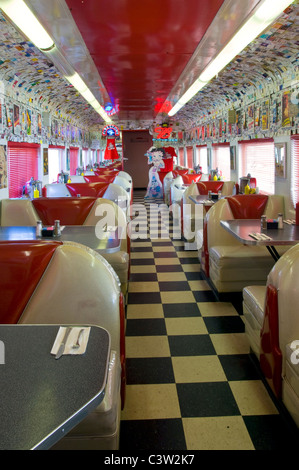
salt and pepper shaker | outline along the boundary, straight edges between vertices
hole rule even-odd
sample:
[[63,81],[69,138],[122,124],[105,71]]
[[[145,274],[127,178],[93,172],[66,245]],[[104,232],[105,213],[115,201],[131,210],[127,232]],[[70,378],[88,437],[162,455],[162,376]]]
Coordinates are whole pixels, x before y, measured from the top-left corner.
[[212,191],[209,190],[208,193],[208,199],[211,200],[212,196]]
[[61,231],[60,222],[59,220],[55,220],[54,229],[54,236],[59,236],[61,235]]
[[279,213],[278,216],[278,229],[283,229],[283,217],[282,213]]
[[42,235],[42,223],[39,219],[37,222],[36,229],[36,237],[41,237]]
[[218,191],[218,200],[221,199],[221,191]]
[[267,224],[266,215],[262,215],[261,218],[261,229],[265,229],[267,228]]

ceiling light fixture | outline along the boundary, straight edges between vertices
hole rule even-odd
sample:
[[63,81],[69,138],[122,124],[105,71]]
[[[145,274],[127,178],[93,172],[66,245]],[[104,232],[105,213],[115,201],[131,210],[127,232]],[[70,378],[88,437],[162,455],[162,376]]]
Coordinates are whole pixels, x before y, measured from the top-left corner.
[[228,64],[251,42],[267,28],[294,0],[264,0],[260,6],[254,11],[252,15],[215,58],[211,61],[198,78],[184,94],[179,99],[173,107],[168,113],[169,116],[173,116],[189,101],[212,79]]
[[77,90],[83,97],[95,110],[102,118],[106,123],[111,123],[112,121],[78,74],[73,69],[67,60],[59,50],[50,36],[23,0],[0,0],[0,7],[6,16],[16,25],[18,29],[22,31],[31,42],[46,55],[51,59],[54,64],[61,72],[64,76]]

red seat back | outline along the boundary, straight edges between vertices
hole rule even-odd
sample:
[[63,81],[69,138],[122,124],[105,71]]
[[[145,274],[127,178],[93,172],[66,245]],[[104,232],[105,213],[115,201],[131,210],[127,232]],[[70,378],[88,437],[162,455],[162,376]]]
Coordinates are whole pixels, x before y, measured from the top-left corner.
[[93,197],[98,198],[103,196],[108,187],[110,183],[104,182],[94,182],[90,183],[69,183],[65,185],[68,189],[71,195],[75,197],[79,194],[82,196],[89,197]]
[[95,183],[99,182],[108,183],[112,183],[117,175],[112,175],[109,173],[110,174],[94,175],[84,175],[84,178],[87,183]]
[[187,174],[185,175],[181,175],[183,180],[183,183],[189,185],[193,182],[199,182],[202,176],[202,174]]
[[214,193],[218,193],[218,191],[221,191],[224,183],[223,181],[202,181],[197,183],[197,187],[200,195],[207,195],[209,191],[212,191]]
[[268,199],[267,195],[254,194],[250,195],[243,195],[239,195],[231,196],[227,198],[228,203],[235,219],[259,219],[264,213],[265,209]]
[[0,269],[1,273],[0,282],[0,296],[1,300],[0,313],[0,323],[5,324],[14,324],[18,322],[30,298],[42,276],[56,249],[62,243],[55,241],[56,242],[30,241],[23,242],[15,241],[0,241]]
[[32,201],[35,209],[44,225],[53,225],[56,220],[60,220],[61,225],[82,225],[87,217],[92,207],[95,202],[96,198],[39,198]]

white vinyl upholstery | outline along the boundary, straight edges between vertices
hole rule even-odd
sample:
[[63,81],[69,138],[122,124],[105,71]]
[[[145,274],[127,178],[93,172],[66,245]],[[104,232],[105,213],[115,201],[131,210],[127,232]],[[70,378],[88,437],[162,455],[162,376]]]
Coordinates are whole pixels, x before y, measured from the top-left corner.
[[53,184],[49,184],[45,185],[46,193],[46,197],[70,197],[71,195],[66,185],[67,184],[61,183],[51,183]]
[[53,324],[94,325],[104,327],[111,335],[111,352],[107,385],[103,402],[92,412],[75,428],[53,448],[60,449],[118,449],[121,399],[120,401],[120,378],[121,374],[120,357],[120,309],[119,305],[120,288],[117,276],[106,261],[98,254],[82,245],[69,242],[65,242],[57,248],[41,280],[37,286],[18,323],[27,324]]
[[39,220],[39,217],[32,204],[31,199],[1,199],[1,226],[29,226],[36,225],[37,220]]
[[[220,220],[231,220],[235,218],[226,199],[221,199],[210,208],[206,215],[207,231],[207,244],[209,256],[209,276],[213,284],[218,292],[241,292],[243,288],[254,283],[257,285],[265,285],[268,274],[274,264],[274,260],[268,252],[266,247],[262,246],[245,246],[225,230],[220,224]],[[283,196],[269,196],[265,210],[265,214],[270,218],[276,218],[278,212],[284,213],[283,206]],[[284,247],[276,247],[280,255],[286,252],[290,246]]]

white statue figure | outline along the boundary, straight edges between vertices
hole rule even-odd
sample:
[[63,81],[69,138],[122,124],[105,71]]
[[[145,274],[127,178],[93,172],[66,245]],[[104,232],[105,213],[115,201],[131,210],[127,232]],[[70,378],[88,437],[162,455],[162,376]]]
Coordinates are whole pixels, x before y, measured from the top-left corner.
[[145,198],[163,198],[163,189],[162,184],[160,180],[158,170],[165,167],[164,163],[163,158],[165,158],[165,152],[163,148],[159,149],[160,148],[151,147],[144,156],[148,156],[148,164],[153,164],[149,171],[149,181]]

